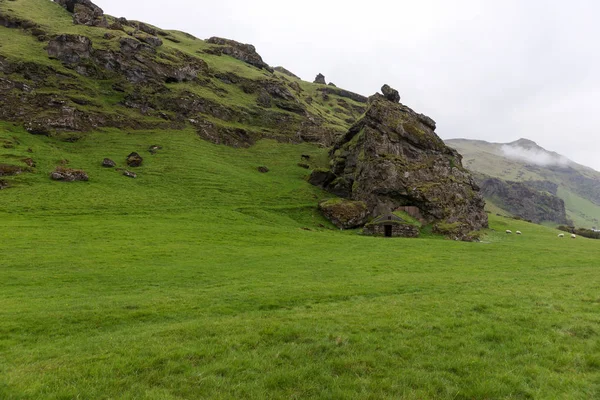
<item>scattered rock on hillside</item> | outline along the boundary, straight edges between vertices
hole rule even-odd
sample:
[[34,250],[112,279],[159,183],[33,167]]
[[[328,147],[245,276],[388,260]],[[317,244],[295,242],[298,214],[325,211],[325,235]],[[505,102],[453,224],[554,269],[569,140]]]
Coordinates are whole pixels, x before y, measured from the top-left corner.
[[258,105],[265,108],[269,108],[271,107],[272,99],[268,92],[266,90],[262,89],[259,93],[259,94],[256,101]]
[[20,160],[23,162],[29,167],[35,168],[36,166],[36,165],[35,161],[31,158],[27,158]]
[[52,180],[71,182],[76,181],[88,181],[88,176],[86,172],[82,170],[78,170],[59,166],[52,172],[50,176]]
[[325,77],[325,76],[320,73],[316,76],[316,77],[313,83],[320,84],[326,84]]
[[300,78],[285,68],[281,66],[278,66],[274,68],[274,70],[291,77],[298,79],[300,79]]
[[261,173],[265,173],[269,172],[269,168],[265,166],[260,166],[256,169]]
[[132,152],[127,156],[126,161],[127,165],[131,167],[138,167],[142,165],[143,159],[138,153],[134,152]]
[[74,24],[88,25],[89,26],[108,27],[107,21],[102,9],[89,0],[53,0],[73,14],[73,20]]
[[8,182],[4,181],[5,180],[0,180],[0,190],[5,189],[9,187]]
[[[322,93],[323,98],[325,98],[327,94],[331,94],[339,96],[339,97],[348,98],[357,102],[367,104],[368,98],[359,94],[342,89],[338,88],[334,86],[328,86],[326,87],[321,87],[316,90],[323,92]],[[360,113],[364,112],[364,109],[360,112]]]
[[400,102],[400,96],[397,90],[392,88],[388,85],[384,84],[381,89],[383,94],[385,98],[393,102],[398,103]]
[[151,145],[148,150],[152,155],[156,154],[157,151],[162,149],[162,146],[158,145]]
[[134,37],[139,40],[155,48],[163,45],[163,41],[159,38],[155,36],[149,35],[135,35]]
[[102,161],[102,166],[108,168],[112,168],[116,166],[116,163],[112,160],[108,158],[104,158],[103,163]]
[[298,166],[302,168],[308,169],[311,167],[308,164],[304,163],[297,163],[297,167]]
[[344,199],[331,199],[319,202],[319,208],[323,215],[336,226],[341,229],[352,229],[364,225],[367,221],[369,214],[366,203],[359,201],[352,201]]
[[261,69],[265,69],[270,72],[273,72],[273,69],[263,61],[261,56],[256,51],[255,47],[250,44],[244,44],[233,40],[216,37],[212,37],[206,40],[206,43],[222,46],[215,51],[228,55]]
[[0,164],[0,176],[11,176],[20,174],[25,171],[24,170],[23,168],[15,165],[5,164]]
[[328,85],[328,86],[337,87],[333,82],[329,82]]
[[292,82],[288,85],[298,94],[299,94],[304,91],[303,90],[299,84],[298,82]]
[[369,212],[375,216],[391,212],[401,206],[416,206],[426,221],[434,225],[434,229],[453,238],[468,240],[471,232],[487,226],[487,216],[484,210],[484,202],[477,185],[469,172],[462,167],[460,153],[446,146],[428,125],[422,122],[417,113],[407,107],[378,94],[371,97],[367,111],[334,146],[330,153],[331,171],[314,170],[308,181],[342,197],[364,202]]
[[131,178],[136,178],[137,176],[137,174],[131,171],[125,170],[123,172],[124,177],[125,176]]

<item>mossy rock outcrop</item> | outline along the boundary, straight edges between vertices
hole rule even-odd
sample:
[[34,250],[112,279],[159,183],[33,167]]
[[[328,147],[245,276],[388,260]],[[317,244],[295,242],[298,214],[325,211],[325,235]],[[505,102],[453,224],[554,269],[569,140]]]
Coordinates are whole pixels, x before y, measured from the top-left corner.
[[484,201],[472,176],[462,165],[462,157],[457,151],[447,146],[434,132],[435,123],[431,118],[415,112],[406,106],[376,94],[370,98],[367,111],[334,146],[330,153],[330,171],[316,171],[309,181],[337,195],[351,200],[364,202],[370,214],[377,215],[388,213],[402,206],[417,206],[427,223],[444,222],[444,234],[455,239],[470,239],[472,231],[487,227],[487,216],[484,210]]
[[341,229],[351,229],[364,225],[367,221],[369,214],[366,203],[359,201],[352,201],[344,199],[329,199],[319,203],[319,208],[323,215],[336,226]]

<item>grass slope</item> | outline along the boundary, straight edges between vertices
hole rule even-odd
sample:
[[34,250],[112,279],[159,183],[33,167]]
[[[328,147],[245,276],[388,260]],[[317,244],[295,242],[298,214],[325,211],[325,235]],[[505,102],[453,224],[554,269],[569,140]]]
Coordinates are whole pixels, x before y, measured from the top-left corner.
[[[98,132],[72,144],[26,134],[20,127],[0,125],[0,137],[15,144],[11,149],[0,148],[2,156],[18,164],[21,157],[30,156],[38,162],[34,172],[6,178],[14,187],[0,192],[0,399],[122,398],[127,399],[242,398],[405,399],[542,398],[587,399],[600,397],[600,305],[598,271],[599,241],[559,239],[553,229],[490,215],[491,229],[482,243],[462,243],[430,237],[418,239],[382,239],[334,229],[318,215],[315,204],[328,195],[304,182],[307,171],[295,165],[307,153],[316,167],[326,162],[326,150],[309,145],[285,145],[265,140],[246,150],[213,145],[198,139],[192,131],[126,133],[115,131]],[[126,154],[137,150],[145,159],[135,181],[99,165],[103,157],[112,157],[122,168]],[[65,183],[49,181],[48,174],[63,159],[89,173],[90,182]],[[153,157],[144,150],[155,143],[164,147]],[[504,234],[504,229],[522,230],[522,236]],[[265,175],[255,171],[260,164],[271,168]]]

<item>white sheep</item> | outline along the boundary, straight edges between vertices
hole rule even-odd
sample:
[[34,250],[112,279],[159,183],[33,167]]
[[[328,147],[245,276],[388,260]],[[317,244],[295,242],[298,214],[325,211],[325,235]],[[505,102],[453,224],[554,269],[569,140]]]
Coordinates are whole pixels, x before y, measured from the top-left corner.
[[508,234],[511,234],[513,232],[510,230],[506,230],[507,235]]
[[521,231],[517,231],[515,232],[517,235],[521,235],[523,233]]
[[563,235],[565,234],[562,233],[558,234],[559,239],[560,238],[563,238],[565,236]]
[[571,234],[571,238],[575,239],[576,237],[576,235],[575,234]]

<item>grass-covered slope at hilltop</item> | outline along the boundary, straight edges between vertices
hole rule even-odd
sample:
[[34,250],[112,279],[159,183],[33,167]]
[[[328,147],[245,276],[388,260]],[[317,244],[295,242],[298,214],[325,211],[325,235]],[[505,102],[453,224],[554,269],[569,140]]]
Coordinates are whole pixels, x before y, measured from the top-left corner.
[[[549,152],[534,144],[534,154],[540,154],[563,162],[558,164],[539,165],[532,161],[508,157],[503,150],[507,144],[485,142],[485,141],[462,139],[454,139],[445,141],[448,145],[458,150],[463,156],[463,164],[471,171],[507,181],[514,181],[527,184],[530,188],[544,191],[553,190],[552,195],[556,195],[564,201],[568,218],[574,222],[576,226],[585,227],[600,226],[600,172],[567,160],[563,157],[555,153]],[[548,189],[548,182],[557,188]],[[523,140],[514,143],[529,142]]]
[[[596,398],[600,394],[597,382],[600,362],[597,271],[598,241],[559,239],[555,230],[491,215],[491,229],[482,243],[467,243],[428,237],[416,239],[382,239],[334,229],[316,213],[315,203],[328,195],[304,181],[307,171],[295,164],[304,153],[317,165],[326,159],[326,150],[310,144],[293,145],[264,140],[249,148],[218,146],[199,139],[193,130],[123,132],[109,130],[69,143],[27,134],[20,126],[2,125],[3,138],[12,140],[15,148],[0,151],[20,157],[29,153],[37,158],[37,172],[52,169],[58,160],[69,159],[69,165],[87,170],[89,182],[51,182],[45,173],[23,173],[12,178],[13,188],[0,191],[0,306],[0,399],[116,398],[159,399],[206,398],[360,398],[449,399],[494,398]],[[137,150],[145,159],[135,181],[98,165],[103,157],[112,157],[121,167],[128,152]],[[155,144],[164,146],[153,156],[144,149]],[[521,236],[503,234],[505,228],[524,232]],[[271,171],[261,175],[255,167],[266,164]]]
[[1,98],[0,119],[22,123],[30,132],[52,136],[66,140],[77,140],[85,133],[99,128],[142,129],[155,128],[182,129],[192,125],[199,135],[214,142],[242,146],[254,143],[257,139],[267,137],[287,142],[311,141],[329,145],[334,138],[345,131],[364,110],[364,97],[322,84],[308,83],[290,75],[245,62],[260,57],[251,46],[229,41],[204,41],[179,31],[166,31],[143,23],[105,16],[106,24],[102,26],[74,25],[72,13],[58,4],[47,0],[0,0],[0,92]]

